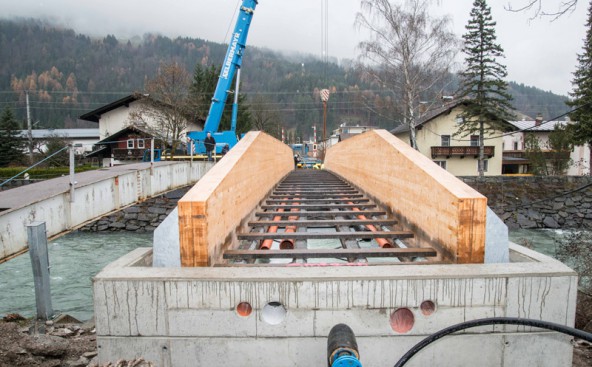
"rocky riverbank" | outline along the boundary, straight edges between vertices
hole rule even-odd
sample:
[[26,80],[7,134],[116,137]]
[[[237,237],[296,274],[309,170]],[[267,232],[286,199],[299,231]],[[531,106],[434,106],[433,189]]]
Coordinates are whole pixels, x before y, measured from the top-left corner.
[[489,206],[506,224],[510,229],[517,228],[529,229],[542,228],[556,229],[561,228],[577,228],[592,229],[592,178],[588,176],[568,177],[509,177],[501,176],[499,177],[486,177],[482,179],[474,177],[463,177],[463,181],[487,197]]
[[191,187],[184,187],[144,201],[140,203],[99,219],[80,228],[79,231],[92,232],[117,231],[127,231],[143,233],[146,232],[153,232],[156,228],[176,206],[178,201]]
[[[519,228],[527,229],[546,228],[556,229],[561,228],[577,228],[592,229],[592,177],[587,176],[573,177],[512,177],[501,176],[484,178],[470,177],[461,177],[462,180],[488,198],[488,204],[497,215],[507,224],[510,229]],[[99,219],[79,229],[93,232],[116,231],[152,232],[176,206],[178,201],[191,187],[186,187],[158,196]]]

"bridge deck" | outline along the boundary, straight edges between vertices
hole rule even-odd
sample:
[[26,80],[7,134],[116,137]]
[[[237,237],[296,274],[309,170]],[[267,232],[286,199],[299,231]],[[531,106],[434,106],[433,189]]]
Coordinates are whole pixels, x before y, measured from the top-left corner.
[[413,248],[402,240],[414,237],[413,232],[397,229],[397,220],[387,215],[386,210],[375,210],[379,206],[371,199],[367,197],[357,188],[328,171],[308,170],[296,170],[291,173],[264,199],[259,207],[262,211],[256,211],[255,216],[261,219],[249,222],[246,230],[236,234],[239,241],[238,248],[230,248],[223,253],[223,258],[229,260],[229,265],[242,265],[251,263],[277,265],[277,259],[287,259],[292,261],[284,264],[306,263],[315,259],[337,263],[344,262],[371,262],[375,258],[389,258],[395,262],[427,261],[426,258],[437,256],[437,251],[431,248]]

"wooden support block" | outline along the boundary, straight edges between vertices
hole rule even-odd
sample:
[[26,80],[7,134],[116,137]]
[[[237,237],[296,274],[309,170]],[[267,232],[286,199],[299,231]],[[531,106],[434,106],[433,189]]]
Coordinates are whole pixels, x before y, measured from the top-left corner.
[[221,260],[226,245],[231,245],[236,239],[235,232],[241,223],[282,178],[293,170],[293,158],[291,148],[263,132],[250,132],[208,172],[178,203],[181,262],[182,266],[209,266]]
[[[446,171],[434,164],[431,160],[385,130],[372,130],[348,139],[328,149],[325,159],[325,169],[335,173],[360,189],[379,204],[389,207],[402,226],[416,234],[416,244],[421,247],[434,246],[442,256],[441,260],[457,263],[483,263],[484,259],[486,213],[487,199],[476,191]],[[369,149],[380,153],[374,154],[369,153]],[[374,159],[378,154],[381,159]]]

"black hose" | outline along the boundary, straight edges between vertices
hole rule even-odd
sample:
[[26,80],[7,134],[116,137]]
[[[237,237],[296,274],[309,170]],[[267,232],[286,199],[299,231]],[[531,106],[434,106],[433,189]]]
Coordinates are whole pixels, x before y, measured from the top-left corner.
[[480,326],[501,324],[529,326],[551,330],[572,336],[592,343],[592,333],[588,333],[577,329],[554,323],[539,320],[505,317],[487,318],[464,322],[443,329],[427,337],[414,346],[396,363],[394,367],[402,367],[416,354],[421,350],[433,342],[443,337],[458,331]]

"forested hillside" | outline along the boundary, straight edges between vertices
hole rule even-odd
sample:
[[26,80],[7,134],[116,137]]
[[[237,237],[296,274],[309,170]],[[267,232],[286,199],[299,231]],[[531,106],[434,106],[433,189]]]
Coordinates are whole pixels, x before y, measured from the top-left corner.
[[[36,127],[75,127],[77,116],[136,91],[142,91],[145,81],[153,77],[162,62],[177,62],[192,72],[196,64],[206,65],[221,63],[227,46],[200,39],[182,38],[172,39],[157,35],[145,35],[132,41],[118,39],[111,35],[97,40],[70,30],[35,20],[8,21],[0,20],[0,105],[12,107],[19,119],[25,119],[25,91],[29,90],[33,122],[38,122]],[[293,56],[289,59],[275,52],[249,46],[244,57],[242,90],[253,107],[276,115],[282,126],[305,138],[311,134],[313,124],[320,124],[322,113],[318,94],[320,89],[329,88],[332,93],[329,105],[328,130],[342,122],[376,125],[387,128],[396,126],[398,119],[389,107],[392,103],[392,92],[381,90],[380,86],[364,82],[355,67],[348,65],[325,64],[311,56]],[[514,97],[514,108],[530,116],[541,112],[546,119],[565,113],[564,97],[532,87],[511,83],[511,91]],[[452,89],[445,94],[455,93]]]

